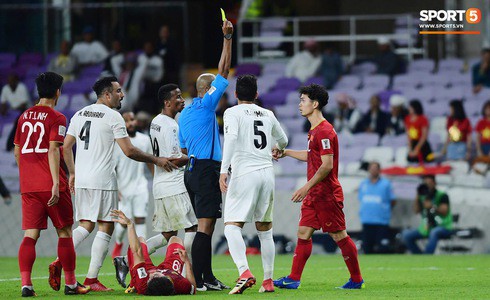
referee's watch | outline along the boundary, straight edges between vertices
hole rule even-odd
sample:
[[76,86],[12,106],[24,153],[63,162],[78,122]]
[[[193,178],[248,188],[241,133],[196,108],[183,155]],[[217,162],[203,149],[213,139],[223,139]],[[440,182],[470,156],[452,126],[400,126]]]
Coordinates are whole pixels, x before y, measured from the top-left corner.
[[227,33],[229,34],[224,35],[224,38],[228,40],[231,40],[232,38],[232,33]]

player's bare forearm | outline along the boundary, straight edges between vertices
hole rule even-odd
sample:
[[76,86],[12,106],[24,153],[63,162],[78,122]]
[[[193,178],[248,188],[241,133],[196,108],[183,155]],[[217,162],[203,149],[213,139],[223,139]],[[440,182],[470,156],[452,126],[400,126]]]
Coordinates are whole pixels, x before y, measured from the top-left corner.
[[70,135],[66,135],[63,145],[63,155],[65,163],[67,167],[67,169],[70,175],[74,175],[75,173],[75,166],[73,153],[72,148],[76,141],[74,137]]
[[284,156],[288,156],[296,159],[302,161],[307,161],[308,153],[307,155],[307,150],[295,150],[285,149],[284,152]]
[[134,226],[134,222],[132,220],[128,225],[127,223],[128,239],[130,247],[130,248],[133,254],[133,257],[134,265],[144,262],[144,257],[142,251],[141,245],[136,233]]
[[[223,47],[220,60],[218,66],[218,73],[225,78],[229,77],[228,76],[231,65],[232,47],[232,41],[233,40],[224,38],[223,41]],[[226,20],[223,23],[222,31],[223,29],[223,35],[229,34],[233,34],[233,27],[232,23]]]
[[326,162],[322,160],[322,164],[319,168],[315,174],[306,184],[306,185],[308,187],[308,191],[310,189],[327,177],[333,168],[333,163]]
[[187,155],[183,154],[180,158],[170,158],[169,161],[170,161],[179,167],[185,166],[188,162],[189,159]]
[[181,151],[183,154],[188,155],[188,150],[186,148],[182,148]]
[[189,259],[185,262],[186,275],[186,279],[195,287],[197,286],[196,283],[195,278],[193,273],[192,264]]
[[18,167],[19,165],[20,149],[21,148],[17,145],[15,145],[14,148],[14,155],[17,165]]
[[59,175],[60,157],[60,153],[59,144],[55,142],[50,142],[49,145],[48,156],[48,160],[50,171],[52,178],[53,185],[58,185],[59,187]]

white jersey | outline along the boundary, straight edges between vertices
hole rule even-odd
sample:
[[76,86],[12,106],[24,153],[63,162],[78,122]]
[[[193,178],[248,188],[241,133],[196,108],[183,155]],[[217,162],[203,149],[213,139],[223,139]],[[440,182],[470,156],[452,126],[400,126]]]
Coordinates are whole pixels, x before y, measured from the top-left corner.
[[[278,142],[279,148],[283,149],[287,144],[287,137],[284,132],[272,111],[263,108],[254,104],[240,104],[227,109],[224,114],[224,134],[225,144],[221,169],[221,173],[226,173],[231,163],[232,172],[234,177],[238,177],[253,171],[269,167],[272,167],[272,147]],[[233,139],[233,143],[229,142]]]
[[[116,171],[118,188],[123,197],[129,197],[142,193],[140,192],[147,189],[148,182],[144,174],[145,163],[136,161],[129,158],[125,155],[117,143],[114,148],[114,156]],[[132,144],[144,152],[151,154],[152,152],[150,140],[149,136],[143,134],[139,132],[136,132],[135,136],[130,138]]]
[[92,104],[76,112],[72,118],[68,129],[67,134],[74,136],[76,140],[75,181],[75,187],[80,188],[106,190],[117,190],[117,185],[115,169],[115,163],[113,158],[115,139],[128,137],[124,121],[121,114],[105,105],[101,104]]
[[[173,158],[181,158],[182,154],[179,142],[179,128],[177,123],[174,119],[162,114],[158,114],[152,121],[150,125],[150,136],[154,155],[158,157]],[[161,167],[155,166],[155,170],[153,184],[153,194],[155,199],[163,198],[187,192],[184,182],[184,167],[168,172]]]

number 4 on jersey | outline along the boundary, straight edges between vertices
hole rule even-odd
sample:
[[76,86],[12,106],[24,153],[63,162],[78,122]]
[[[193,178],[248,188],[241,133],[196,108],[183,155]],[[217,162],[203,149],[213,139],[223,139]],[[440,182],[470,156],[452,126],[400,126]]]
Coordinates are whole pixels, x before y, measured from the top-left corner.
[[91,121],[86,121],[81,130],[79,134],[79,136],[80,140],[85,142],[84,146],[84,150],[88,150],[89,145],[90,133]]

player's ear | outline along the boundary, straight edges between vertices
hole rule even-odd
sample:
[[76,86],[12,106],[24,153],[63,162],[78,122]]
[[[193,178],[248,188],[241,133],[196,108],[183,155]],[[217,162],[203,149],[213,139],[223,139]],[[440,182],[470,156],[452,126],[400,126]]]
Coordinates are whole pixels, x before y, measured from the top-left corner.
[[235,90],[234,95],[237,100],[238,99],[237,92]]
[[257,91],[254,99],[255,100],[257,100],[259,95],[259,94]]

